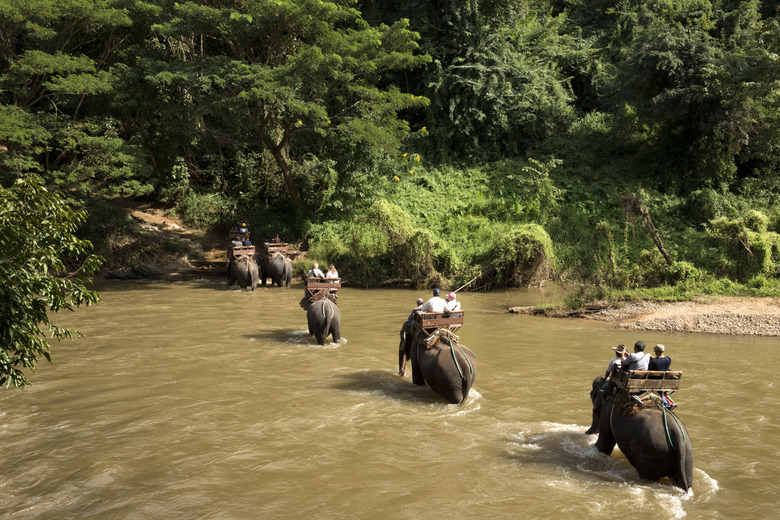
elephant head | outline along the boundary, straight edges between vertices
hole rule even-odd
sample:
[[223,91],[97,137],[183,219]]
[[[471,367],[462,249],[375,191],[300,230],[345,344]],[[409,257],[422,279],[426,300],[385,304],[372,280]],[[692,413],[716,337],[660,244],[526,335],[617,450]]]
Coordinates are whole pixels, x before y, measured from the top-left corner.
[[429,338],[421,329],[416,332],[413,340],[411,354],[413,383],[419,385],[428,384],[432,390],[443,397],[452,404],[460,404],[467,398],[476,376],[476,362],[474,354],[468,347],[459,344],[457,336],[447,329],[437,329]]
[[609,455],[617,445],[642,478],[656,481],[663,477],[668,477],[687,492],[693,484],[693,448],[688,432],[680,420],[672,411],[665,408],[659,398],[650,394],[641,406],[631,397],[621,392],[614,392],[614,395],[604,395],[598,391],[595,382],[591,394],[594,411],[594,424],[598,421],[598,438],[595,445],[601,453]]

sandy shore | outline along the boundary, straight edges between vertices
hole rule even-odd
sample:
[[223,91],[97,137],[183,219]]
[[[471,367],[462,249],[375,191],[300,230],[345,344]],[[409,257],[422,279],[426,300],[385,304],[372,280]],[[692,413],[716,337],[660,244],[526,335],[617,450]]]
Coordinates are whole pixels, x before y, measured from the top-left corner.
[[[711,299],[701,299],[696,301],[667,303],[653,302],[625,303],[615,307],[594,305],[585,311],[567,315],[573,317],[610,322],[617,328],[643,330],[766,336],[780,336],[780,300],[771,298],[745,298],[719,297]],[[539,314],[538,310],[530,307],[516,307],[508,309],[512,312],[531,314]]]

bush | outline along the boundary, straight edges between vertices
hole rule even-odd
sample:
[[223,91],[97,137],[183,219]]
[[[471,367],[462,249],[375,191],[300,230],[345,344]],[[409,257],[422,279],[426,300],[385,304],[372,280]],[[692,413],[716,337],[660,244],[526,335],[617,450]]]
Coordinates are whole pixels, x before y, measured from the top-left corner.
[[213,228],[223,225],[231,221],[236,202],[217,193],[212,193],[200,194],[190,191],[183,201],[176,209],[184,216],[184,223],[186,226],[204,229]]
[[544,284],[549,278],[555,261],[551,239],[544,229],[536,224],[527,224],[519,227],[507,236],[499,238],[486,266],[494,274],[493,280],[496,287],[519,287]]

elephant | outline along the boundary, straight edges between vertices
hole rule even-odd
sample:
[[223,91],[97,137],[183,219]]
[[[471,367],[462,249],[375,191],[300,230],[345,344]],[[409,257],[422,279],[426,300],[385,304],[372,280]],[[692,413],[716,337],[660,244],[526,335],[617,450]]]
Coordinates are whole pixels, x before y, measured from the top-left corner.
[[280,253],[276,253],[272,255],[263,255],[260,266],[260,278],[262,286],[266,285],[267,278],[271,278],[271,283],[281,287],[283,286],[290,287],[292,278],[292,267],[291,262],[287,257]]
[[641,478],[656,481],[663,477],[668,477],[686,492],[693,486],[693,450],[691,440],[685,427],[672,411],[653,399],[653,404],[639,408],[635,413],[627,414],[620,412],[624,407],[621,401],[625,396],[614,388],[612,392],[606,395],[600,390],[601,384],[595,381],[590,395],[593,403],[593,423],[587,433],[599,433],[595,446],[599,452],[610,455],[616,443],[627,459],[636,469]]
[[258,284],[258,267],[256,262],[249,256],[243,256],[238,259],[231,262],[229,267],[228,288],[236,283],[243,289],[250,287],[253,292]]
[[476,377],[476,362],[474,353],[467,347],[458,343],[457,338],[449,329],[437,329],[429,338],[424,331],[418,329],[413,338],[410,358],[412,365],[412,380],[414,384],[421,385],[428,384],[434,392],[443,397],[452,404],[462,404],[467,397]]
[[324,345],[328,335],[331,335],[334,343],[339,343],[340,339],[340,311],[338,306],[327,297],[323,297],[313,302],[306,299],[301,303],[307,313],[308,330],[310,334],[314,335],[316,340],[319,345]]

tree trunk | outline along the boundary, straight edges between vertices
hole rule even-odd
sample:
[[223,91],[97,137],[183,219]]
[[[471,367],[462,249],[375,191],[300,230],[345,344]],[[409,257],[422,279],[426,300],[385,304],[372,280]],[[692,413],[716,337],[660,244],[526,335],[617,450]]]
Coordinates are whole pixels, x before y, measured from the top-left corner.
[[263,141],[265,145],[270,151],[282,173],[293,210],[297,213],[301,207],[301,199],[293,178],[290,171],[288,162],[284,153],[285,138],[279,144],[275,144],[267,135],[263,135]]

